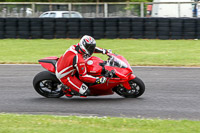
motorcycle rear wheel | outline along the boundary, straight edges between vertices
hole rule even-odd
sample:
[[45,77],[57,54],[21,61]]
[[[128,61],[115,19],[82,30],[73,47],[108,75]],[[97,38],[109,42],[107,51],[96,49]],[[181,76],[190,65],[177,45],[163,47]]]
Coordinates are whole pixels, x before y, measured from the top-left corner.
[[55,74],[52,73],[48,71],[43,71],[39,73],[34,77],[33,82],[34,89],[41,95],[47,98],[59,98],[63,96],[64,94],[61,87],[61,82],[56,78]]
[[115,89],[115,91],[117,94],[126,98],[136,98],[142,95],[145,91],[145,86],[143,82],[140,78],[137,77],[129,81],[129,83],[132,89],[129,91],[123,87],[118,87],[120,88]]

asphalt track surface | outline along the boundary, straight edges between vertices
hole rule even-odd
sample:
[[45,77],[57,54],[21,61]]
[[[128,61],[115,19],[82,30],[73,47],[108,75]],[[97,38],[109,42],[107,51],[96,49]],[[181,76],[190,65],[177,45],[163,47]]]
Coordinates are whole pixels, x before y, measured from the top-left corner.
[[83,98],[77,97],[69,98],[65,97],[59,98],[45,98],[36,93],[32,85],[32,79],[37,73],[44,70],[41,66],[37,65],[0,65],[0,90],[1,88],[0,97],[0,113],[4,112],[7,113],[32,114],[74,115],[89,116],[100,116],[98,117],[107,116],[121,117],[138,118],[150,118],[173,119],[181,119],[200,120],[200,68],[183,68],[161,67],[133,67],[134,73],[143,80],[146,86],[146,92],[139,98],[128,99],[121,97],[116,94],[115,95]]

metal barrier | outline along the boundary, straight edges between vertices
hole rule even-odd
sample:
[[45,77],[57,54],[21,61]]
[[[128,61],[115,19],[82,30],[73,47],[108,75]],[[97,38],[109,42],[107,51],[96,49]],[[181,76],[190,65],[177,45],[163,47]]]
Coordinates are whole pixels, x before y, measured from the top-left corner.
[[7,38],[22,38],[29,39],[42,38],[46,39],[61,38],[79,38],[85,35],[90,35],[97,39],[106,38],[110,38],[112,39],[117,38],[152,39],[200,39],[200,18],[138,18],[140,17],[134,18],[126,18],[69,18],[68,19],[64,18],[56,18],[58,19],[50,18],[0,18],[0,39]]
[[[200,2],[112,2],[104,3],[100,2],[96,3],[53,3],[31,2],[0,2],[0,17],[37,17],[42,13],[46,11],[52,11],[50,10],[59,11],[76,11],[80,12],[85,18],[106,17],[104,18],[111,17],[152,17],[150,16],[157,17],[156,12],[157,8],[156,7],[161,5],[163,6],[162,8],[170,7],[174,10],[172,11],[177,13],[175,17],[196,17],[199,15],[198,12],[200,12]],[[189,15],[184,15],[183,13],[185,12],[189,12]],[[162,17],[173,17],[171,16],[166,16],[164,13]],[[184,10],[188,9],[188,11]]]

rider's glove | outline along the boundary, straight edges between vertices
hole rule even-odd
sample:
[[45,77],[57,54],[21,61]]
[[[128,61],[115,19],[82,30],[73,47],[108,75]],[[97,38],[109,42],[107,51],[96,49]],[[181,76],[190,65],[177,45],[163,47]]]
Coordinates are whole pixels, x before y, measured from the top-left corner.
[[113,50],[109,49],[108,48],[107,53],[112,53],[112,51]]
[[110,49],[106,50],[108,49],[103,49],[103,54],[112,53],[112,50]]
[[97,85],[98,84],[102,84],[105,83],[107,79],[104,77],[100,77],[99,79],[99,76],[96,80]]

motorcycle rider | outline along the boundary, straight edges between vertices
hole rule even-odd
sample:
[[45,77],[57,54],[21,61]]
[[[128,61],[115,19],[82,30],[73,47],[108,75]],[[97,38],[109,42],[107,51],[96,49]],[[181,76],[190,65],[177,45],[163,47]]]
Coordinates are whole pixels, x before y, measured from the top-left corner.
[[[83,96],[86,96],[90,94],[90,91],[87,85],[82,82],[90,83],[94,83],[101,84],[106,82],[106,78],[104,77],[95,77],[87,74],[87,71],[84,58],[85,58],[92,55],[94,53],[92,52],[106,54],[109,52],[111,52],[111,50],[102,49],[97,47],[96,46],[96,42],[94,38],[90,36],[86,35],[84,36],[83,36],[78,44],[74,45],[71,46],[59,59],[56,65],[56,75],[59,80],[65,85],[69,87],[69,89],[66,89],[62,88],[66,96],[71,97],[72,97],[71,90],[75,91],[79,93]],[[75,75],[75,74],[77,71],[79,75],[79,80]]]

